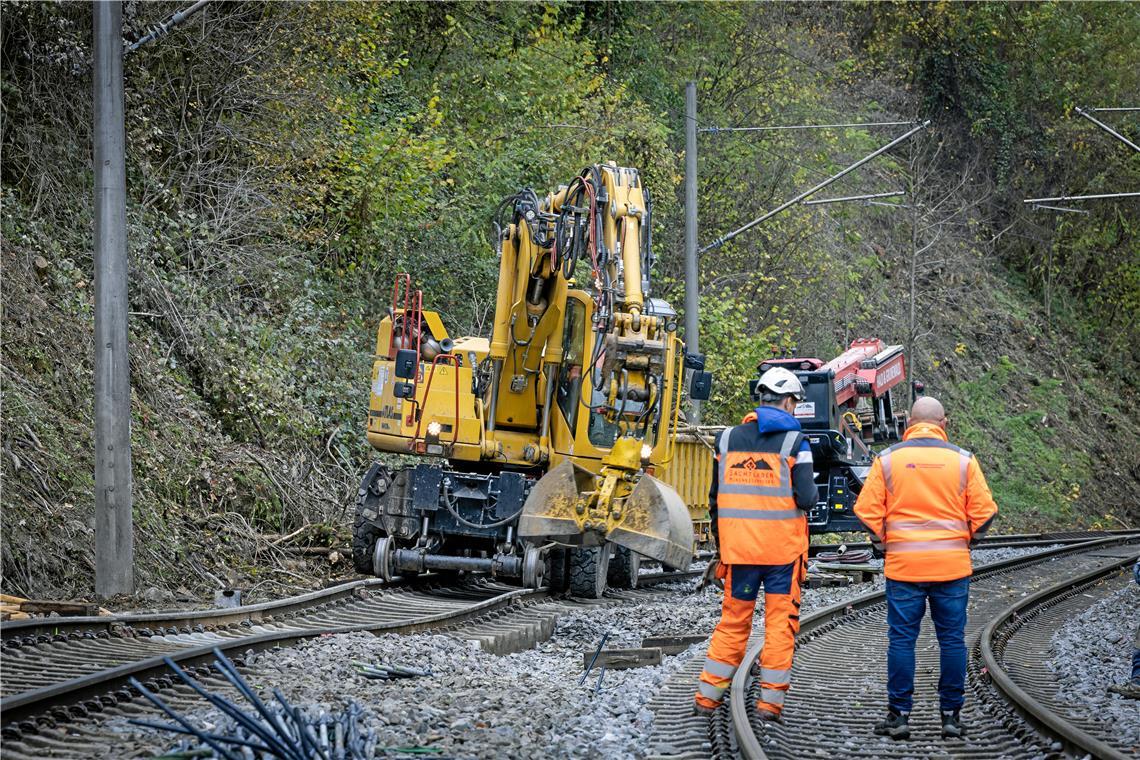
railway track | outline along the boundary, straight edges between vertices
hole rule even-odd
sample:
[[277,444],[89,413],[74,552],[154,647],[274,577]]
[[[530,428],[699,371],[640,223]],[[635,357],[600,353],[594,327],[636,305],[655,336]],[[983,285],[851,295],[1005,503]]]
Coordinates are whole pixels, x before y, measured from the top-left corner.
[[[394,585],[370,579],[276,602],[235,609],[24,621],[0,626],[4,648],[1,690],[6,757],[71,757],[98,756],[107,721],[140,713],[139,701],[124,684],[130,674],[190,705],[194,699],[171,681],[160,656],[168,654],[210,684],[209,651],[216,645],[239,661],[247,651],[287,645],[327,633],[354,631],[387,632],[454,632],[463,639],[514,639],[502,631],[527,627],[552,629],[562,602],[543,591],[528,591],[491,582],[446,587],[428,580]],[[848,604],[804,618],[804,635],[874,614],[873,594]],[[711,745],[707,721],[702,721],[703,745],[692,757],[735,754],[738,740],[726,709],[716,717]],[[1048,554],[1069,559],[1089,550],[1088,533],[999,537],[1018,546],[1083,540],[1083,546],[1067,546]],[[1038,556],[1028,560],[1013,560],[979,572],[973,596],[977,603],[982,584],[1020,572],[1021,566],[1049,561]],[[759,737],[770,756],[803,756],[793,736],[785,746],[774,732]],[[885,709],[876,704],[866,708],[862,718],[844,720],[844,730],[855,736]],[[813,726],[812,740],[846,702],[832,694]],[[647,586],[692,578],[699,572],[643,574],[641,584]],[[858,685],[870,694],[878,695],[882,662],[870,665],[870,682]],[[798,669],[786,715],[789,726],[797,719],[791,708],[803,679]],[[693,683],[687,681],[677,696],[688,710]],[[929,752],[913,745],[904,755],[937,754],[940,744],[934,741]],[[889,756],[872,736],[865,755]],[[673,716],[659,714],[658,723],[683,722],[680,707]],[[1033,734],[1019,715],[1005,718]],[[974,746],[971,755],[990,758],[994,753]],[[1007,592],[1003,604],[985,608],[995,614],[1012,600]],[[992,615],[981,615],[971,606],[972,619],[985,623]],[[991,704],[1006,701],[989,685]],[[831,756],[860,756],[831,746]],[[1123,539],[1110,536],[1096,545],[1106,547]],[[981,666],[971,663],[971,687]],[[930,687],[920,672],[919,690]],[[1049,743],[1034,745],[1046,755]],[[619,593],[628,598],[651,592]],[[937,729],[923,731],[936,738]]]
[[1047,667],[1053,635],[1068,621],[1078,617],[1093,604],[1132,582],[1130,574],[1117,572],[1132,561],[1125,560],[1121,563],[1115,562],[1042,590],[1009,606],[990,621],[982,632],[979,653],[993,685],[1023,718],[1064,745],[1064,749],[1076,755],[1089,755],[1107,760],[1122,760],[1140,755],[1140,710],[1132,727],[1114,725],[1068,696]]
[[[987,535],[981,538],[976,548],[986,549],[1031,547],[1060,544],[1074,544],[1098,538],[1133,534],[1135,530],[1063,531],[1036,533],[996,535]],[[850,550],[871,549],[870,542],[848,542],[844,544],[814,544],[809,547],[809,556],[813,557],[822,552],[837,551],[841,545]]]
[[[444,586],[428,581],[390,585],[377,581],[358,581],[336,588],[248,608],[22,622],[5,627],[0,704],[5,737],[5,757],[15,748],[55,742],[50,736],[61,726],[68,733],[70,721],[95,713],[130,715],[137,707],[137,694],[125,685],[131,676],[156,689],[177,689],[162,658],[166,656],[208,680],[215,646],[239,660],[247,652],[289,645],[322,635],[365,631],[373,634],[460,631],[463,639],[480,641],[485,648],[523,646],[536,637],[549,636],[557,616],[568,603],[542,590],[528,590],[489,581]],[[639,587],[688,580],[699,572],[662,572],[641,575]],[[618,600],[653,592],[640,590],[617,593]],[[42,756],[40,748],[27,756]],[[85,756],[71,751],[61,756]]]
[[[887,712],[884,680],[886,648],[885,599],[883,592],[868,594],[803,618],[790,690],[781,724],[761,723],[754,710],[760,687],[749,675],[749,667],[758,658],[762,641],[752,643],[731,687],[729,701],[710,722],[712,755],[721,757],[792,758],[809,756],[859,758],[932,757],[1058,757],[1067,747],[1099,757],[1124,757],[1120,750],[1092,732],[1100,729],[1059,712],[1063,706],[1051,677],[1040,665],[1040,647],[1047,649],[1050,632],[1025,620],[1062,620],[1064,604],[1080,605],[1073,589],[1089,588],[1136,558],[1140,536],[1133,533],[1086,541],[978,568],[972,580],[967,641],[971,654],[963,719],[970,731],[965,740],[946,742],[940,739],[937,705],[938,650],[928,623],[918,641],[915,696],[911,740],[900,743],[872,735],[871,726]],[[1074,723],[1068,731],[1059,727],[1068,721]]]

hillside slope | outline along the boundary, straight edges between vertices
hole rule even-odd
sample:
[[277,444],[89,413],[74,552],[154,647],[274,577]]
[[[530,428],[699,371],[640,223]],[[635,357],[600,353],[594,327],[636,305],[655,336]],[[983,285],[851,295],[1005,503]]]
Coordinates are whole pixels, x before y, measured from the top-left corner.
[[[896,18],[862,6],[721,5],[242,4],[221,5],[127,60],[134,473],[138,587],[197,594],[230,582],[268,595],[349,571],[343,556],[306,553],[305,546],[342,546],[358,476],[370,459],[362,424],[374,331],[395,272],[409,269],[456,333],[481,332],[492,304],[496,263],[485,236],[499,199],[523,185],[545,188],[565,181],[587,162],[612,159],[644,168],[655,202],[659,294],[681,304],[683,81],[699,80],[702,126],[909,119],[930,109],[929,67]],[[745,410],[745,380],[774,345],[829,359],[856,334],[913,343],[915,375],[950,408],[952,437],[977,453],[990,476],[1007,531],[1140,523],[1140,423],[1136,420],[1138,366],[1136,207],[1100,206],[1088,229],[1071,222],[1047,230],[1011,211],[1029,190],[1126,181],[1140,172],[1089,134],[1066,127],[1043,143],[995,145],[973,115],[945,112],[927,140],[837,184],[835,194],[882,191],[923,176],[911,196],[951,197],[955,213],[916,271],[916,319],[909,322],[910,220],[898,210],[867,207],[798,208],[702,259],[702,344],[718,375],[709,421],[732,422]],[[11,4],[3,26],[2,417],[3,591],[35,597],[89,595],[93,587],[92,316],[89,11],[85,5]],[[884,142],[882,130],[845,129],[748,137],[703,134],[700,160],[702,240],[730,230]],[[127,5],[127,36],[136,36],[176,4]],[[933,20],[966,41],[981,21],[963,16]],[[1055,249],[1050,310],[1045,312],[1039,261]],[[1062,87],[1033,116],[1065,124]],[[1125,73],[1101,86],[1106,95],[1132,86]],[[1025,22],[1015,17],[982,20],[997,25]]]

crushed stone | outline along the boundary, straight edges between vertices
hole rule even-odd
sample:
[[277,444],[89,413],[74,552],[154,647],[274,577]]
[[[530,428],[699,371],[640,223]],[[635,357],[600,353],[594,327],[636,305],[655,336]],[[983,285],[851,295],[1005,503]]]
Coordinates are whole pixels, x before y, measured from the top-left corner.
[[[595,651],[606,633],[606,648],[638,647],[645,636],[710,635],[718,620],[723,593],[711,586],[696,592],[697,580],[655,586],[657,593],[642,600],[610,605],[582,603],[559,619],[553,637],[530,650],[498,657],[451,636],[343,634],[310,640],[289,648],[247,656],[247,680],[262,690],[278,688],[293,702],[331,711],[341,709],[352,698],[368,711],[367,719],[380,735],[379,747],[389,749],[429,746],[455,758],[546,757],[643,758],[655,718],[647,705],[668,679],[704,650],[698,643],[679,655],[665,656],[660,665],[624,670],[594,670],[582,684],[583,654]],[[882,586],[881,576],[874,582],[839,588],[804,589],[803,614],[873,591]],[[392,681],[372,681],[357,674],[353,660],[431,669],[431,677]],[[975,551],[976,564],[1028,553],[1024,548]],[[195,719],[211,723],[217,716],[204,706]],[[763,596],[757,603],[757,624],[762,624]],[[146,740],[164,747],[172,744],[152,735]]]
[[1072,696],[1066,701],[1073,711],[1120,727],[1125,743],[1140,747],[1140,702],[1107,691],[1109,686],[1125,682],[1130,678],[1134,637],[1140,622],[1140,587],[1130,581],[1126,586],[1107,595],[1061,626],[1052,637],[1048,667],[1055,675],[1063,690]]

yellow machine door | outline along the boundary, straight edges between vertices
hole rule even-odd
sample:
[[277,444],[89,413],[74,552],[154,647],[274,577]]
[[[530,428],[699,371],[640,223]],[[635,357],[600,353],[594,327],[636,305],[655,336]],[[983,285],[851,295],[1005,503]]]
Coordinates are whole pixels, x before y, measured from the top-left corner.
[[[556,408],[552,417],[551,431],[552,465],[565,458],[574,457],[580,465],[596,470],[616,435],[616,424],[613,432],[602,430],[601,425],[607,424],[601,415],[593,414],[589,406],[593,389],[589,379],[593,332],[590,328],[593,303],[583,291],[570,291],[567,301],[563,337],[563,361],[557,379],[554,398]],[[596,428],[595,435],[590,435],[591,425]]]

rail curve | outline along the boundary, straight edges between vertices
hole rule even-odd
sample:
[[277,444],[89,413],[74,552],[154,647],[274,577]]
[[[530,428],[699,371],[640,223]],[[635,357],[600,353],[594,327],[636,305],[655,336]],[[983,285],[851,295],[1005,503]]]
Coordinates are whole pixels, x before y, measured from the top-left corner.
[[1128,745],[1124,732],[1070,709],[1050,673],[1045,668],[1041,654],[1048,651],[1052,634],[1072,615],[1087,607],[1089,598],[1098,598],[1115,588],[1107,581],[1135,559],[1124,558],[1040,591],[1007,607],[986,625],[980,641],[980,656],[994,685],[1022,716],[1038,729],[1052,736],[1074,753],[1109,760],[1122,760],[1136,755],[1138,747]]
[[[880,679],[885,667],[885,594],[881,590],[824,609],[803,619],[793,677],[782,724],[762,724],[753,710],[759,689],[749,673],[763,646],[759,640],[750,646],[732,684],[728,704],[719,710],[710,727],[714,756],[740,755],[749,760],[804,756],[808,746],[820,756],[883,758],[950,753],[981,756],[1040,757],[1059,756],[1059,748],[1053,736],[1040,733],[1041,729],[1025,723],[999,690],[990,685],[989,665],[979,653],[979,641],[998,624],[1003,612],[1024,589],[1043,589],[1032,596],[1046,598],[1047,591],[1071,587],[1075,578],[1100,577],[1135,559],[1140,534],[1122,534],[1073,544],[976,568],[971,587],[970,622],[967,629],[967,646],[971,651],[967,687],[969,694],[963,716],[972,731],[960,746],[943,745],[938,738],[937,710],[912,713],[912,741],[896,742],[871,735],[870,726],[885,713],[885,692]],[[924,630],[917,648],[916,699],[933,688],[937,677],[937,653],[930,630]],[[851,700],[852,691],[866,696]]]

